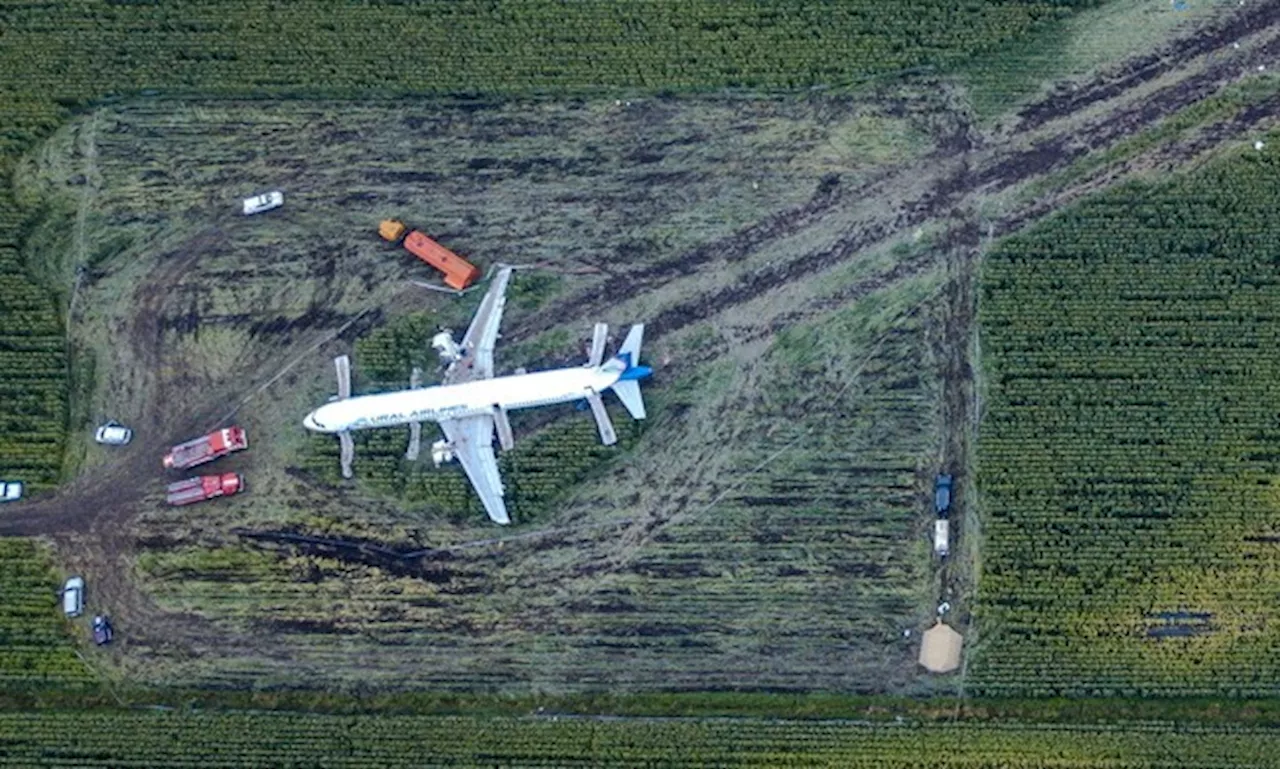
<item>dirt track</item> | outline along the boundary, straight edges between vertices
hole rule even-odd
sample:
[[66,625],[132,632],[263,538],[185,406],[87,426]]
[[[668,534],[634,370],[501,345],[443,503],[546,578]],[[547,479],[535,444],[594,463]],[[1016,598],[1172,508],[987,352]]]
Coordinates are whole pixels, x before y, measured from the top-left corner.
[[[1105,167],[982,223],[973,213],[984,196],[1044,177],[1088,153],[1104,148],[1229,85],[1260,65],[1271,65],[1280,52],[1280,5],[1250,4],[1216,26],[1188,36],[1076,88],[1059,92],[1021,110],[1014,125],[983,136],[958,112],[935,154],[902,167],[892,168],[855,187],[834,177],[824,180],[805,205],[772,215],[725,238],[656,264],[612,276],[602,288],[572,296],[532,318],[509,338],[514,342],[574,319],[589,319],[623,297],[654,290],[696,272],[739,260],[785,238],[838,217],[853,217],[834,248],[777,261],[734,282],[661,310],[649,324],[652,339],[718,316],[793,281],[831,269],[905,231],[936,221],[945,227],[938,248],[952,259],[946,393],[947,465],[963,469],[969,447],[964,433],[972,411],[972,363],[967,357],[973,332],[972,270],[986,232],[999,236],[1016,230],[1077,197],[1130,178],[1149,169],[1186,163],[1275,120],[1275,99],[1200,134],[1188,143],[1157,147],[1113,167]],[[148,629],[138,642],[175,647],[178,653],[197,652],[213,640],[211,628],[199,618],[167,614],[133,586],[129,564],[136,545],[127,525],[156,475],[158,458],[166,447],[153,441],[135,447],[129,460],[108,465],[68,485],[55,496],[15,507],[0,519],[0,535],[51,535],[72,564],[83,564],[102,577],[94,587],[136,621],[145,618]],[[197,247],[175,256],[137,288],[139,307],[130,336],[140,360],[158,361],[166,291]],[[843,288],[835,296],[760,318],[757,333],[762,337],[828,308],[832,302],[847,302],[936,266],[936,253],[901,260],[891,271]],[[179,393],[163,393],[140,436],[204,430],[227,409],[222,402],[190,417]],[[287,360],[325,333],[320,329],[287,348],[265,336],[261,359]],[[650,537],[664,520],[637,519],[633,535]],[[262,640],[221,636],[218,644],[252,644],[261,653]]]

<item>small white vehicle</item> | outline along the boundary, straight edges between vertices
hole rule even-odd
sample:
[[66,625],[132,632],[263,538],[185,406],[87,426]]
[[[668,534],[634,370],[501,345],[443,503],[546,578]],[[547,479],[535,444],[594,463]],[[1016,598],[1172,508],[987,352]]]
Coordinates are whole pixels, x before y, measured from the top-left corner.
[[95,441],[100,444],[119,446],[128,444],[132,437],[132,430],[124,426],[113,420],[111,420],[96,429],[95,436]]
[[0,502],[6,502],[15,501],[21,498],[23,493],[24,488],[22,482],[16,481],[0,481]]
[[66,581],[62,590],[63,607],[65,615],[70,618],[78,617],[83,613],[84,605],[84,594],[85,584],[83,578],[78,576],[73,576]]
[[244,199],[243,202],[243,215],[250,215],[259,213],[277,208],[283,205],[284,200],[282,191],[272,191],[260,195]]
[[934,551],[940,558],[948,556],[949,550],[949,521],[943,517],[935,521],[934,538]]

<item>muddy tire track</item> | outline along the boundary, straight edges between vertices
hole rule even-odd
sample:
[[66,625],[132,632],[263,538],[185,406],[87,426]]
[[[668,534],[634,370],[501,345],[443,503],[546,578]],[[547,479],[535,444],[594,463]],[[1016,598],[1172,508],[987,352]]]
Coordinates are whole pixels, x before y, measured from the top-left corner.
[[1013,132],[1023,132],[1039,127],[1059,117],[1117,97],[1176,69],[1181,62],[1213,52],[1255,32],[1280,23],[1280,3],[1252,3],[1217,25],[1204,27],[1195,34],[1177,39],[1156,51],[1125,63],[1121,68],[1103,73],[1083,85],[1064,84],[1059,91],[1042,100],[1019,111],[1018,122],[1013,128]]

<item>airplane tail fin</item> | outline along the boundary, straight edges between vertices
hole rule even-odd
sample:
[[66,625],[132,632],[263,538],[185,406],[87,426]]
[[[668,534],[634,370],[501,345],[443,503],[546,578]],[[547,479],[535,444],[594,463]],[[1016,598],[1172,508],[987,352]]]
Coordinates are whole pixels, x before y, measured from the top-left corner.
[[638,381],[651,375],[652,371],[649,367],[640,365],[639,360],[644,327],[642,323],[633,325],[615,357],[626,366],[615,383],[611,387],[633,418],[638,420],[647,417]]
[[618,350],[617,357],[621,358],[627,363],[628,367],[638,366],[644,328],[643,324],[632,325],[627,336]]

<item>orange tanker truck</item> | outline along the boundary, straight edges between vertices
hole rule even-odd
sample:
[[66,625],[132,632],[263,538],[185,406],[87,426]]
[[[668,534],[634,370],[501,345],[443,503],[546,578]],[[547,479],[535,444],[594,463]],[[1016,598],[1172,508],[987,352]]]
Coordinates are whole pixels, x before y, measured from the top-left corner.
[[420,259],[441,272],[447,285],[458,290],[463,290],[480,276],[480,270],[473,265],[419,231],[415,230],[405,234],[407,229],[402,222],[395,220],[385,220],[380,223],[379,235],[390,243],[399,243],[403,237],[403,247]]

